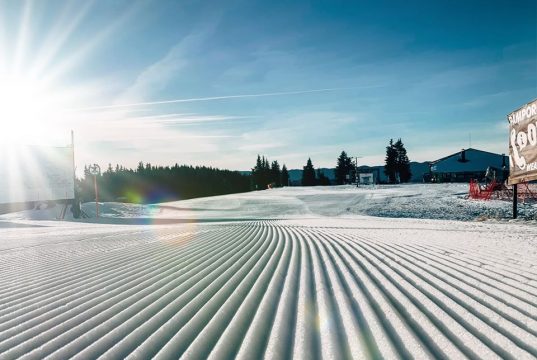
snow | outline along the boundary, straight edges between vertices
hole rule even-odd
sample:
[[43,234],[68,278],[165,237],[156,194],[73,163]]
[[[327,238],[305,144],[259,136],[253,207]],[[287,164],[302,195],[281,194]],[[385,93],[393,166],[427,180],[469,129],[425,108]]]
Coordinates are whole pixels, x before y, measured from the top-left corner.
[[[141,220],[165,222],[222,220],[227,219],[265,219],[318,216],[339,217],[352,217],[358,215],[368,215],[373,216],[474,221],[479,220],[496,220],[507,221],[512,215],[512,202],[499,200],[479,201],[468,199],[469,184],[409,184],[399,185],[364,186],[291,187],[254,192],[195,199],[159,204],[145,205],[118,203],[100,203],[101,222],[116,223],[141,223]],[[53,220],[58,218],[62,208],[58,206],[52,209],[23,211],[0,216],[3,220]],[[519,202],[519,218],[526,220],[537,220],[537,203]],[[95,203],[85,203],[82,209],[92,218],[96,217]],[[67,219],[72,220],[71,212],[67,211]]]
[[[358,188],[344,187],[288,188],[183,201],[147,206],[110,203],[101,204],[102,218],[83,221],[56,221],[55,208],[5,214],[0,224],[0,358],[189,358],[324,358],[507,358],[526,359],[537,358],[537,229],[531,217],[533,205],[525,206],[526,220],[507,221],[509,202],[476,202],[465,199],[468,186],[448,184]],[[84,211],[90,214],[95,204],[84,204]],[[484,210],[489,221],[477,221]]]

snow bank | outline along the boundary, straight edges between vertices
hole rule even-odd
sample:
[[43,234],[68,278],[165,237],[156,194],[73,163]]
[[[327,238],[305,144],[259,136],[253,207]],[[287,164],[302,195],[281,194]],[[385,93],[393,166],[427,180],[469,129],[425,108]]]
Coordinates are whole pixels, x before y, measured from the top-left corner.
[[[410,184],[408,185],[390,185],[371,187],[338,186],[330,187],[292,187],[247,193],[188,200],[168,203],[146,208],[147,216],[171,218],[223,219],[232,218],[281,218],[314,216],[345,217],[360,215],[432,219],[458,220],[511,219],[512,206],[510,202],[497,200],[479,201],[468,199],[468,184]],[[520,204],[519,206],[520,218],[528,220],[537,219],[537,204]],[[138,207],[132,207],[132,213],[140,212]]]
[[[138,219],[201,220],[248,219],[263,218],[267,219],[316,216],[344,217],[363,215],[398,218],[400,217],[411,218],[457,220],[467,221],[493,219],[511,219],[512,206],[510,202],[497,200],[479,201],[468,199],[468,184],[410,184],[408,185],[391,185],[357,188],[352,186],[310,187],[291,187],[238,194],[227,195],[150,205],[142,205],[118,203],[100,203],[100,216],[109,222],[113,219]],[[62,209],[58,206],[47,210],[29,210],[0,216],[0,219],[13,220],[55,220]],[[530,220],[537,219],[537,204],[526,204],[520,203],[519,210],[521,219]],[[82,209],[92,218],[96,217],[95,203],[85,203]],[[72,216],[69,210],[65,219],[72,220]]]

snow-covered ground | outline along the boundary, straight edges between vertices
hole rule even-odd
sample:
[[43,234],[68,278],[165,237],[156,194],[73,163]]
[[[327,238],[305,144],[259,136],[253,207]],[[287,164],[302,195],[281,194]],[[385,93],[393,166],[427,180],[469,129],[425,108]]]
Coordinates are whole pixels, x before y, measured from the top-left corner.
[[[227,195],[150,205],[141,205],[118,203],[105,203],[100,205],[100,212],[105,221],[120,223],[141,218],[177,220],[268,219],[317,216],[335,217],[352,217],[356,215],[368,215],[373,216],[476,221],[474,220],[509,220],[512,215],[512,202],[498,200],[484,201],[468,199],[468,184],[410,184],[408,185],[387,185],[372,187],[337,186],[325,187],[291,187],[239,194]],[[0,216],[0,219],[11,220],[37,219],[35,220],[56,219],[62,210],[59,206],[48,210],[29,210]],[[521,203],[519,205],[519,213],[522,220],[537,220],[537,203]],[[92,218],[96,216],[95,203],[85,203],[82,209]]]
[[[303,358],[307,359],[382,358],[501,358],[524,359],[537,358],[537,228],[534,220],[476,222],[486,210],[484,218],[509,217],[510,203],[466,201],[467,188],[455,185],[412,185],[408,186],[356,189],[351,187],[289,188],[176,202],[150,206],[103,204],[101,222],[54,221],[55,209],[22,212],[1,216],[0,236],[0,358],[168,358]],[[465,219],[470,221],[420,219],[423,218]],[[94,205],[85,204],[85,210],[89,215]],[[524,209],[529,213],[535,209],[528,204]],[[398,218],[366,216],[373,214]]]

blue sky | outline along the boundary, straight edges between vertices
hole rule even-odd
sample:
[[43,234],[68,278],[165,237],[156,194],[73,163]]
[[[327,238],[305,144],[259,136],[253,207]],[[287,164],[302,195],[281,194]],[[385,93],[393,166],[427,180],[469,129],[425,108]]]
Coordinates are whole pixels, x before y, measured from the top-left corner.
[[387,140],[402,137],[412,161],[432,160],[468,146],[470,134],[473,147],[496,152],[507,152],[506,114],[537,97],[537,4],[534,0],[506,1],[213,1],[24,1],[0,0],[0,79],[22,80],[37,91],[21,89],[23,101],[16,102],[25,116],[12,109],[0,118],[4,130],[19,128],[35,133],[25,138],[61,142],[73,128],[77,137],[77,165],[96,162],[135,166],[139,160],[156,164],[187,163],[245,170],[253,167],[257,153],[295,168],[303,166],[309,156],[317,167],[333,167],[341,149],[359,157],[362,164],[382,164]]

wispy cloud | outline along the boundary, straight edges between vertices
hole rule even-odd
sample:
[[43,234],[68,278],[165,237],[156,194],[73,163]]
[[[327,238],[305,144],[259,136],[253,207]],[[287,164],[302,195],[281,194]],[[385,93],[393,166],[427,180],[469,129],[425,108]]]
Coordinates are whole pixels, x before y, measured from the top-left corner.
[[142,102],[109,105],[72,109],[69,110],[73,111],[84,111],[108,109],[121,108],[156,105],[179,103],[199,102],[206,101],[237,99],[247,98],[270,97],[276,96],[297,95],[315,93],[330,92],[350,90],[374,88],[378,88],[380,85],[374,85],[370,86],[341,87],[335,88],[311,89],[305,90],[287,91],[263,93],[243,94],[218,96],[206,97],[190,98],[166,100]]
[[[175,82],[182,71],[193,62],[196,55],[201,53],[208,40],[215,32],[220,22],[220,13],[214,13],[201,24],[197,26],[173,46],[169,50],[163,57],[151,64],[141,71],[134,81],[117,99],[119,103],[136,99],[145,99],[165,89],[171,82]],[[112,107],[126,107],[134,105],[126,104],[128,106],[116,105],[112,105]]]

